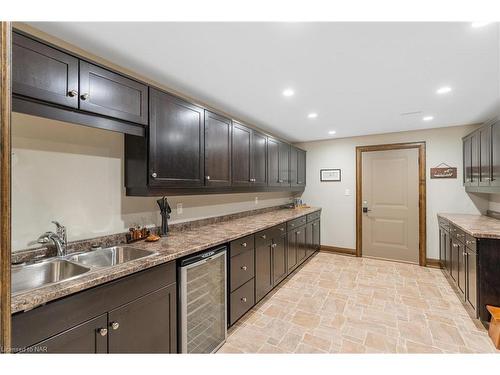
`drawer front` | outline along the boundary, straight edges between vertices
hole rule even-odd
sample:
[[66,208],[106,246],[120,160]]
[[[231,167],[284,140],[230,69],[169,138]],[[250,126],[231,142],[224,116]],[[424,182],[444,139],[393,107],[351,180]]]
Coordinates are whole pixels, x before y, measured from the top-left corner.
[[265,245],[269,245],[272,243],[273,233],[273,228],[272,228],[259,232],[255,234],[255,247],[259,247]]
[[230,258],[230,290],[231,292],[235,290],[241,286],[254,277],[255,273],[254,261],[255,257],[255,253],[254,249],[250,249]]
[[474,252],[477,252],[477,242],[476,238],[471,236],[468,234],[466,234],[465,241],[466,247],[470,250]]
[[307,220],[306,216],[303,216],[298,218],[287,222],[287,231],[292,231],[298,227],[302,226],[302,225],[306,224]]
[[231,293],[230,298],[230,325],[232,325],[241,317],[251,308],[253,307],[255,300],[255,292],[254,279],[251,279],[246,283],[235,291]]
[[254,235],[250,235],[233,241],[230,244],[230,255],[231,257],[236,256],[245,251],[249,250],[254,249]]
[[321,215],[321,211],[318,211],[307,215],[307,221],[308,223],[313,221],[319,219]]
[[455,238],[459,241],[463,243],[465,243],[465,235],[466,235],[464,231],[453,225],[451,225],[450,228],[450,232],[451,236]]

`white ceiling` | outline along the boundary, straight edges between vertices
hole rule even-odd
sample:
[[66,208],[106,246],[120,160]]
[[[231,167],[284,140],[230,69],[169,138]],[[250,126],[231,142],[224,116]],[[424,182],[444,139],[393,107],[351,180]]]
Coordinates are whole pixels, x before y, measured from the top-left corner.
[[[497,110],[499,95],[499,45],[497,23],[480,28],[471,28],[471,23],[74,23],[30,23],[35,27],[222,110],[291,141],[301,141],[331,138],[327,131],[336,130],[336,137],[342,137],[465,124],[485,121]],[[436,95],[435,90],[446,84],[454,89],[448,95]],[[296,91],[293,97],[285,98],[281,92],[289,86]],[[318,112],[318,117],[313,120],[306,118],[309,112]],[[434,121],[422,122],[424,115],[434,115]],[[404,116],[400,113],[423,111],[419,114]]]

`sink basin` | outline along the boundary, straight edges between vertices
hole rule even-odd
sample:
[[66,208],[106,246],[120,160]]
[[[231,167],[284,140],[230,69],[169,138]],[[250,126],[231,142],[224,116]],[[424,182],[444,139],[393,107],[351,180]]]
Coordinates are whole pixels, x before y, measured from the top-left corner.
[[53,259],[42,262],[28,265],[12,266],[12,294],[23,292],[23,291],[36,289],[47,285],[66,280],[72,279],[89,271],[90,269],[81,265],[75,264],[63,259]]
[[149,256],[155,254],[155,252],[131,247],[121,246],[115,246],[117,247],[105,248],[83,253],[73,255],[67,258],[70,261],[78,263],[83,265],[95,267],[102,267],[113,266]]

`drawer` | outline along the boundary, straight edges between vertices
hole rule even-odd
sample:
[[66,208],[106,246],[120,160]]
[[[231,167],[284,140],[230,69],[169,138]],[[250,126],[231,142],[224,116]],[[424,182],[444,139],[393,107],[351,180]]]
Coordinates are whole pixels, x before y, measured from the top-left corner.
[[465,232],[457,227],[453,225],[451,225],[450,228],[450,232],[451,236],[455,238],[459,241],[463,243],[465,243]]
[[230,243],[230,255],[231,257],[236,256],[241,253],[247,250],[254,249],[254,235],[251,235],[235,240]]
[[307,221],[306,215],[298,218],[287,222],[287,231],[291,231],[300,226],[304,225]]
[[237,255],[230,258],[230,290],[231,292],[235,290],[241,286],[254,277],[255,272],[254,263],[255,252],[253,248],[252,249],[244,251]]
[[321,211],[318,211],[307,215],[307,221],[308,223],[313,221],[319,219],[321,215]]
[[257,248],[264,245],[270,245],[272,242],[273,232],[272,228],[268,229],[260,232],[255,233],[255,247]]
[[242,286],[230,294],[230,325],[232,325],[250,309],[254,306],[255,300],[255,290],[254,279],[251,279],[246,283]]
[[466,239],[465,243],[467,248],[472,251],[475,252],[477,252],[477,242],[476,238],[468,234],[467,233],[465,239]]

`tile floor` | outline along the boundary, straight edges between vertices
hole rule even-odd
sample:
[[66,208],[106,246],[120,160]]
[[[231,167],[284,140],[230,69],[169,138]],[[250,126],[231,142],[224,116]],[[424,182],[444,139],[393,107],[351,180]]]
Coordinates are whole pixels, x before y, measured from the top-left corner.
[[318,253],[297,272],[289,277],[229,330],[227,342],[220,348],[219,353],[492,353],[497,352],[490,340],[485,329],[476,327],[440,270],[399,263],[325,253]]

